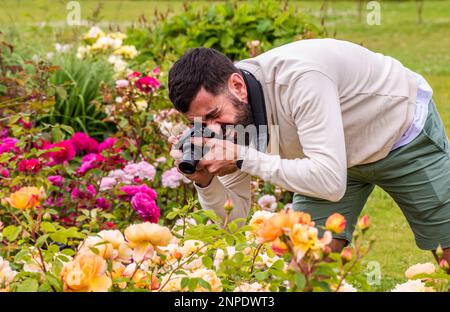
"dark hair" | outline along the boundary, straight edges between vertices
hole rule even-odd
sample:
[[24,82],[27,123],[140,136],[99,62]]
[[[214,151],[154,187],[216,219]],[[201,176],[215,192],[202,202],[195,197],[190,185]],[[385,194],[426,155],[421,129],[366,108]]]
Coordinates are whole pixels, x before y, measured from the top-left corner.
[[220,52],[214,49],[200,47],[191,49],[182,56],[172,67],[169,72],[169,97],[176,109],[184,113],[188,111],[190,103],[195,97],[202,86],[209,92],[215,95],[219,94],[223,90],[227,83],[228,79],[232,73],[239,72],[230,59]]

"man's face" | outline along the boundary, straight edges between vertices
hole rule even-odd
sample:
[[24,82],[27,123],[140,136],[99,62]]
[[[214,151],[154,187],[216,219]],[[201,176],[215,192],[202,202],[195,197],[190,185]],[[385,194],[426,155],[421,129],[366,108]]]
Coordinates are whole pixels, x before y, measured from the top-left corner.
[[245,84],[240,76],[233,74],[230,78],[228,88],[219,94],[215,95],[207,91],[202,87],[197,94],[191,103],[188,112],[184,115],[192,122],[196,122],[200,121],[205,124],[213,131],[218,133],[229,125],[243,125],[244,127],[253,123],[253,121],[250,107],[247,101],[247,93]]

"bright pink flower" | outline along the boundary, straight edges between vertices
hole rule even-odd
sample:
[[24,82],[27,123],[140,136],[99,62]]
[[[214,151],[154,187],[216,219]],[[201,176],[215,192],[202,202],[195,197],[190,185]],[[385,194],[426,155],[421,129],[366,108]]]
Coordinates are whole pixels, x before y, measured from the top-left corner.
[[20,150],[16,147],[16,143],[19,141],[15,138],[13,138],[7,137],[0,140],[0,154],[6,152],[17,152]]
[[98,147],[99,145],[97,141],[89,136],[85,133],[81,132],[77,132],[72,136],[71,141],[77,152],[82,152],[84,151],[88,153],[95,153],[98,151]]
[[71,141],[67,140],[65,140],[52,144],[48,144],[44,141],[43,149],[47,149],[60,148],[56,151],[54,151],[45,153],[45,154],[49,159],[48,165],[51,166],[58,164],[60,164],[73,159],[75,156],[76,152],[74,147]]
[[153,223],[157,223],[159,219],[160,214],[160,210],[156,204],[155,200],[146,193],[138,192],[133,197],[131,200],[131,204],[133,208],[144,221],[148,221]]
[[21,160],[18,164],[18,171],[23,172],[32,173],[36,173],[41,169],[41,165],[38,159],[34,158],[30,158],[32,159],[27,159]]
[[74,187],[71,193],[71,199],[74,200],[78,199],[79,197],[79,191],[77,187]]
[[0,175],[4,178],[9,178],[10,174],[9,176],[9,171],[6,169],[4,168],[0,170]]
[[96,199],[96,204],[98,208],[103,209],[105,210],[110,208],[111,207],[111,203],[106,200],[105,198],[101,197],[100,197]]
[[159,75],[161,71],[160,68],[161,67],[157,67],[153,69],[152,72],[154,75]]
[[92,153],[85,155],[82,159],[82,163],[76,172],[83,177],[89,170],[100,167],[103,162],[105,161],[105,157],[104,157],[100,154],[96,154]]
[[137,88],[141,91],[145,93],[149,93],[154,91],[160,87],[160,83],[159,82],[156,78],[148,76],[145,76],[138,79],[135,84]]
[[29,130],[30,129],[32,128],[32,123],[30,121],[26,122],[25,122],[22,117],[19,121],[19,125],[20,123],[24,128]]
[[109,221],[104,223],[104,228],[112,229],[115,228],[115,224],[113,222]]
[[64,180],[64,178],[62,176],[58,175],[54,175],[52,176],[48,176],[48,179],[49,181],[52,185],[60,187],[63,186]]
[[157,195],[156,191],[149,187],[145,184],[143,184],[139,186],[124,186],[119,189],[127,195],[123,195],[122,197],[131,197],[138,193],[144,193],[151,197],[153,200],[157,200]]
[[91,183],[90,185],[88,185],[86,189],[88,196],[89,197],[95,197],[97,194],[97,192],[95,188]]
[[98,148],[99,152],[101,152],[108,149],[112,149],[114,145],[117,141],[117,138],[108,137],[110,138],[106,138],[102,143],[100,143]]
[[141,77],[141,73],[136,71],[134,71],[134,72],[128,75],[127,77],[129,80],[135,78]]
[[9,128],[7,127],[3,127],[0,131],[0,139],[4,139],[4,138],[8,137],[9,132]]

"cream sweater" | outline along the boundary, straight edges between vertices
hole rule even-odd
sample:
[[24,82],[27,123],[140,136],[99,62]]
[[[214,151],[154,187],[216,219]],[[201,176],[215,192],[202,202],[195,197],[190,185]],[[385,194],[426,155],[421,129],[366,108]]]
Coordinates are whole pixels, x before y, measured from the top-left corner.
[[357,165],[371,163],[386,157],[393,145],[408,128],[413,119],[417,89],[417,80],[413,72],[391,57],[376,53],[353,43],[331,39],[310,39],[291,43],[271,50],[256,57],[238,62],[236,66],[252,73],[262,83],[269,125],[279,127],[270,133],[270,148],[267,154],[248,148],[241,170],[223,177],[214,177],[209,186],[202,188],[196,186],[202,208],[215,210],[218,215],[225,216],[223,205],[228,198],[235,206],[231,218],[246,217],[251,204],[250,176],[257,176],[282,188],[308,196],[334,201],[340,200],[345,193],[347,168]]

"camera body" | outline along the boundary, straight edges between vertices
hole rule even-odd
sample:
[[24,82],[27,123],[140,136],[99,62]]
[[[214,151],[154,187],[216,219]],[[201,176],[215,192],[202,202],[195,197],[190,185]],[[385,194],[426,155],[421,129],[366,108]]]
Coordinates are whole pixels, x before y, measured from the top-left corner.
[[211,138],[215,138],[215,133],[204,125],[199,125],[195,124],[186,134],[184,134],[173,148],[178,149],[182,151],[182,159],[178,166],[179,170],[185,174],[192,174],[196,172],[196,168],[199,161],[202,158],[203,154],[207,152],[203,146],[194,145],[191,141],[192,138],[196,137]]

